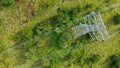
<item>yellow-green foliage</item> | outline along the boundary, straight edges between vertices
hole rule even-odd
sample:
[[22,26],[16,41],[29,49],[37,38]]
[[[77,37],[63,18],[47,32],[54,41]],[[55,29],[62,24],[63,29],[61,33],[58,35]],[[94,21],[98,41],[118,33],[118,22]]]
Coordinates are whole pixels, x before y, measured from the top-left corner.
[[120,68],[119,64],[120,47],[120,38],[119,40],[120,34],[120,11],[119,7],[114,8],[116,9],[111,9],[102,13],[101,14],[105,23],[107,29],[109,33],[110,37],[106,42],[99,41],[92,41],[89,36],[87,34],[83,36],[78,39],[73,39],[73,32],[71,31],[71,27],[76,25],[80,23],[80,22],[76,20],[80,19],[83,16],[90,13],[92,11],[100,11],[108,6],[112,5],[113,4],[120,3],[120,1],[118,0],[0,0],[0,68],[110,68],[108,67],[115,68]]

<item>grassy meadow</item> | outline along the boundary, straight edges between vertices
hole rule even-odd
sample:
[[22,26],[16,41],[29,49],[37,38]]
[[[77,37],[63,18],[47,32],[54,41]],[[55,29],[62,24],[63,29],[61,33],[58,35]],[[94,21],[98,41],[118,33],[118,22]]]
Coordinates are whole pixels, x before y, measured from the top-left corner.
[[83,36],[77,39],[73,39],[73,31],[70,29],[74,26],[75,26],[80,23],[80,21],[76,21],[93,11],[99,11],[111,5],[118,3],[120,3],[120,0],[0,0],[0,68],[120,68],[120,7],[117,7],[113,9],[111,9],[101,13],[104,23],[110,36],[110,38],[105,42],[93,40],[87,35],[83,35]]

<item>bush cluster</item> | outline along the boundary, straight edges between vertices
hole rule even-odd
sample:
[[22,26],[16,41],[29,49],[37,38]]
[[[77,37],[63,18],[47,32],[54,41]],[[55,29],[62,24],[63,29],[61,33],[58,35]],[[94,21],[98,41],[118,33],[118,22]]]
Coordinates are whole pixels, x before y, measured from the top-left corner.
[[111,68],[120,68],[120,56],[118,55],[114,55],[110,56],[108,60],[109,60],[109,62],[108,67]]
[[3,6],[12,6],[10,5],[14,4],[15,0],[0,0],[0,2],[1,2]]
[[[56,68],[60,64],[62,59],[64,59],[68,52],[66,51],[68,51],[74,46],[76,46],[72,44],[76,42],[73,41],[72,34],[72,33],[70,29],[74,24],[74,22],[72,23],[69,22],[73,21],[76,17],[77,19],[77,14],[82,10],[78,7],[73,7],[75,8],[59,8],[57,14],[57,15],[43,21],[38,24],[33,28],[26,28],[20,32],[21,36],[20,36],[22,41],[25,41],[30,40],[30,39],[35,37],[36,36],[40,36],[50,31],[51,30],[53,30],[53,33],[49,35],[49,38],[46,42],[45,39],[41,39],[41,38],[35,41],[31,42],[28,44],[24,45],[24,47],[23,47],[21,52],[22,54],[22,56],[24,56],[26,61],[29,60],[31,60],[36,57],[37,58],[39,57],[39,60],[41,60],[41,64],[43,67],[47,67]],[[48,44],[49,46],[49,48],[45,47],[46,48],[42,48],[42,50],[39,47],[39,45],[43,45],[44,44]],[[38,42],[41,42],[40,41],[45,43],[40,43]],[[84,42],[85,44],[85,41],[81,41]],[[45,52],[43,52],[44,49]],[[38,43],[39,43],[40,44],[36,44]],[[24,54],[23,52],[24,50]],[[38,54],[39,51],[39,55]],[[32,55],[33,54],[35,55]],[[47,57],[49,58],[46,58]]]
[[113,16],[113,20],[115,23],[116,24],[120,24],[120,14],[115,14],[117,15]]
[[87,58],[85,59],[85,63],[89,64],[90,63],[95,63],[99,61],[100,59],[100,55],[96,54],[91,55],[89,58]]

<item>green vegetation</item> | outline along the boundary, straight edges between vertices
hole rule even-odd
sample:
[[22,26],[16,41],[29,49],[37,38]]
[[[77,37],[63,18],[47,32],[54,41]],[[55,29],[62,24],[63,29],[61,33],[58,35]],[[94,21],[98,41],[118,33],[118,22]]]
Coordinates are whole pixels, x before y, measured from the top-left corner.
[[9,6],[13,4],[14,4],[15,0],[0,0],[1,4],[4,6]]
[[92,55],[88,58],[85,59],[85,63],[88,63],[86,64],[91,63],[96,63],[100,60],[100,56],[98,55],[92,54],[94,55]]
[[115,23],[116,24],[120,24],[120,14],[116,14],[113,18],[113,19]]
[[0,20],[0,26],[3,22],[2,18],[1,17]]
[[[119,39],[120,35],[119,33],[114,32],[120,28],[120,21],[119,8],[114,9],[110,11],[107,11],[101,14],[106,25],[107,29],[111,36],[109,40],[104,43],[102,42],[93,41],[88,34],[82,36],[76,39],[73,39],[73,32],[71,29],[71,27],[78,25],[81,23],[85,23],[80,18],[85,15],[90,13],[92,10],[98,11],[104,8],[109,5],[120,2],[120,1],[116,0],[112,1],[113,0],[95,0],[91,1],[79,0],[0,0],[0,68],[119,68],[119,61],[120,59],[118,55],[113,55],[117,53],[119,54],[120,52],[120,46]],[[115,33],[113,37],[112,33]],[[114,23],[116,24],[111,24]]]
[[108,68],[120,68],[120,56],[118,55],[113,55],[109,57],[108,60],[109,61],[108,64]]

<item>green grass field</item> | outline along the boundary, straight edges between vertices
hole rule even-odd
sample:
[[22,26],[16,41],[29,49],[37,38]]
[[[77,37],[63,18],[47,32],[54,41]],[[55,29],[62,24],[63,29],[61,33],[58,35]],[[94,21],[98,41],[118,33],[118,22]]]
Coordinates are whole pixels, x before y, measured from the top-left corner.
[[[81,22],[74,22],[75,21],[88,14],[93,11],[98,11],[103,9],[109,6],[120,2],[119,0],[0,0],[0,68],[120,68],[120,7],[117,7],[113,9],[108,10],[102,13],[101,14],[107,29],[110,36],[110,37],[106,42],[98,41],[93,41],[92,39],[85,35],[75,40],[73,38],[73,33],[71,29],[70,28]],[[50,31],[51,31],[51,33],[44,35],[42,35],[46,33]],[[72,21],[73,23],[69,23]]]

